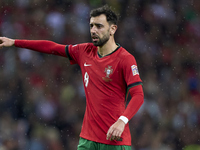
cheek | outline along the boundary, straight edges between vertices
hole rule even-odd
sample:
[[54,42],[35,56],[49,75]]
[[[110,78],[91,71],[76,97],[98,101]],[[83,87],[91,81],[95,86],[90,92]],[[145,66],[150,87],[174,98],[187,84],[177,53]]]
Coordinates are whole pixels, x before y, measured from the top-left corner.
[[104,29],[101,30],[100,28],[97,32],[97,33],[99,36],[101,38],[106,36],[106,37],[111,35],[111,30],[109,29],[106,30]]

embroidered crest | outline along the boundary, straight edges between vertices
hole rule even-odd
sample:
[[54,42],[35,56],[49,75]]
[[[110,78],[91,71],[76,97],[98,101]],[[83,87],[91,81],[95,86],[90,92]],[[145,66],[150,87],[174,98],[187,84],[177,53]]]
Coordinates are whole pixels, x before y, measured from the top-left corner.
[[133,75],[134,76],[138,74],[139,75],[138,69],[136,65],[132,65],[131,68]]
[[106,77],[102,77],[103,80],[107,82],[112,81],[112,79],[110,79],[110,76],[113,72],[112,66],[107,65],[109,66],[106,68],[105,69],[104,73],[105,72],[106,73]]

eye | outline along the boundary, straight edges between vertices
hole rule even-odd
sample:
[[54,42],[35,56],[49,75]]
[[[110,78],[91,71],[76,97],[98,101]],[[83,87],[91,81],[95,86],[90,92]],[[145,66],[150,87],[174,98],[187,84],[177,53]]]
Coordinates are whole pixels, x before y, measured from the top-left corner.
[[93,26],[93,24],[90,24],[90,28],[94,27]]
[[103,27],[103,25],[99,24],[98,24],[95,26],[99,29]]

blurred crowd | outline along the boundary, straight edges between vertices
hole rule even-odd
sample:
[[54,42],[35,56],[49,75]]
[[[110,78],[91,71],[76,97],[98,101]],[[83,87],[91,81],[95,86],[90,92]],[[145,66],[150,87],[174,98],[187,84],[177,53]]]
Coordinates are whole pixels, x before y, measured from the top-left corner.
[[[89,30],[89,14],[91,9],[107,4],[111,5],[114,11],[119,14],[120,19],[115,37],[117,42],[135,56],[138,66],[143,85],[145,97],[145,102],[137,114],[129,121],[132,137],[132,150],[199,150],[200,140],[200,0],[72,0],[0,0],[0,36],[4,36],[16,39],[49,40],[62,44],[73,44],[87,42],[91,42]],[[71,66],[68,59],[62,57],[44,54],[20,48],[11,47],[1,49],[0,54],[0,150],[76,150],[78,143],[80,130],[85,109],[85,98],[80,68],[76,65]]]

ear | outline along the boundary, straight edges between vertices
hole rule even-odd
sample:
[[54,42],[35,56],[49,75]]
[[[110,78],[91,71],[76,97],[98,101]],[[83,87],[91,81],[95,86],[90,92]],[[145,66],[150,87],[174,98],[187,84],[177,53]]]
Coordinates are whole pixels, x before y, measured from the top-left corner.
[[114,35],[117,29],[117,25],[112,24],[110,27],[110,34],[111,36]]

